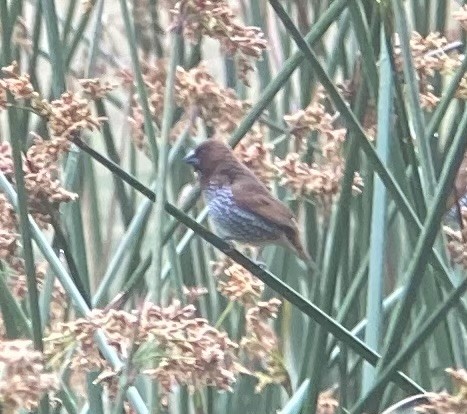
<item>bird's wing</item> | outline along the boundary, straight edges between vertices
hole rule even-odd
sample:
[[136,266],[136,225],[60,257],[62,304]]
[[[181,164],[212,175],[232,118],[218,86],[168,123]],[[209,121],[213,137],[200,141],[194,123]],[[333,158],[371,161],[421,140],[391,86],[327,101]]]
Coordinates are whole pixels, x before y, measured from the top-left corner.
[[245,177],[244,179],[235,180],[232,184],[232,191],[235,202],[241,208],[259,216],[277,225],[287,231],[296,229],[296,225],[291,210],[280,201],[273,197],[262,183],[256,182],[257,178]]

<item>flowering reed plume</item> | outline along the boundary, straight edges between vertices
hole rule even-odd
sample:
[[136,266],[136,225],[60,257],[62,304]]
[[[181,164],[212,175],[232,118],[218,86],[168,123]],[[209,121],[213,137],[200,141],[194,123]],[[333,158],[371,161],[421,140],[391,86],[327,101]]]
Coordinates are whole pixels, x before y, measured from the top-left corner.
[[[84,129],[92,130],[99,127],[102,120],[93,116],[88,101],[70,92],[66,92],[57,99],[50,102],[40,97],[33,87],[28,76],[20,74],[18,64],[14,61],[11,65],[1,69],[5,76],[0,82],[0,109],[6,108],[6,92],[10,92],[15,101],[23,102],[29,100],[33,110],[47,120],[47,124],[51,136],[51,140],[45,140],[33,133],[33,145],[27,150],[23,160],[23,168],[30,212],[42,227],[46,227],[51,221],[51,215],[57,211],[59,203],[74,201],[78,196],[62,187],[60,181],[60,169],[58,161],[63,154],[69,151],[70,141],[76,133]],[[11,146],[7,143],[2,143],[0,147],[0,170],[14,185],[14,168],[11,153]],[[106,83],[102,85],[96,79],[82,81],[83,88],[96,96],[108,91],[109,87]]]
[[[245,101],[239,100],[233,90],[219,85],[207,69],[206,64],[202,63],[188,71],[180,67],[177,68],[174,88],[175,92],[175,103],[184,109],[186,114],[195,113],[197,117],[201,118],[208,127],[214,128],[217,136],[224,138],[234,130],[250,105]],[[153,65],[145,64],[144,79],[148,92],[150,108],[154,121],[160,125],[163,111],[163,99],[167,73],[165,60],[159,60]],[[140,129],[142,125],[142,109],[135,96],[133,102],[131,119],[134,126]],[[186,115],[179,123],[185,125],[191,119]],[[177,130],[181,130],[180,126]]]
[[[289,152],[284,160],[276,159],[275,164],[279,171],[280,184],[291,190],[295,197],[311,198],[327,210],[340,190],[340,185],[344,170],[344,160],[342,149],[347,133],[345,129],[335,128],[334,123],[335,116],[328,113],[324,104],[325,94],[318,93],[316,100],[304,109],[283,117],[288,125],[292,135],[295,139],[294,143],[296,152]],[[318,147],[314,155],[315,161],[310,163],[302,161],[302,155],[309,144],[310,136],[312,132],[318,133]],[[358,194],[362,191],[363,183],[357,172],[354,179],[353,192]]]
[[454,414],[467,412],[467,371],[463,369],[456,370],[452,369],[445,370],[449,373],[455,385],[457,390],[456,394],[452,395],[444,391],[436,394],[430,392],[427,396],[429,403],[416,408],[417,412],[428,414],[434,413],[439,414]]
[[45,371],[43,356],[40,352],[34,350],[30,340],[15,340],[13,341],[0,341],[0,399],[4,410],[8,413],[16,412],[21,409],[31,411],[36,409],[43,394],[57,389],[58,385],[58,381],[55,375]]
[[[70,141],[76,133],[84,129],[93,129],[99,127],[101,120],[92,115],[88,101],[70,92],[65,93],[57,99],[49,102],[41,97],[35,90],[27,74],[21,74],[17,62],[1,69],[4,76],[0,83],[0,110],[7,108],[7,92],[11,94],[14,104],[22,104],[46,119],[51,139],[45,139],[32,132],[32,144],[22,156],[22,165],[29,212],[41,228],[46,229],[57,217],[60,203],[72,202],[77,199],[78,195],[65,189],[61,183],[61,157],[70,150]],[[24,262],[22,258],[17,218],[13,208],[4,196],[0,194],[0,257],[7,266],[7,272],[13,295],[21,299],[26,295],[26,280]],[[4,141],[0,146],[0,171],[13,186],[15,186],[14,166],[11,145]],[[51,323],[63,314],[63,306],[56,306],[59,301],[63,305],[64,291],[60,284],[55,282],[51,307],[52,314]],[[44,265],[36,264],[36,275],[38,287],[41,288],[45,274]],[[97,81],[92,80],[84,83],[84,87],[95,91],[99,90]]]
[[[428,111],[432,111],[438,103],[440,98],[434,95],[432,83],[434,74],[448,75],[453,73],[461,64],[465,56],[461,55],[455,51],[447,52],[449,44],[446,38],[438,33],[430,33],[425,37],[414,31],[410,41],[410,47],[414,66],[418,76],[420,95],[420,103],[422,108]],[[398,39],[396,39],[394,48],[395,62],[397,70],[402,73],[403,65],[402,51]],[[456,97],[462,99],[467,99],[467,77],[465,74],[459,84],[456,91]],[[465,21],[465,8],[453,13],[453,17],[464,25]]]
[[290,392],[290,380],[279,350],[279,345],[277,337],[273,329],[270,325],[271,320],[276,318],[281,304],[280,300],[274,298],[267,301],[259,300],[264,289],[264,284],[252,274],[230,259],[226,259],[213,263],[213,273],[219,279],[218,290],[231,301],[236,302],[245,307],[245,319],[246,323],[245,334],[241,341],[241,349],[245,355],[245,365],[249,370],[249,374],[255,376],[258,381],[255,392],[261,392],[266,385],[273,384],[281,384]]
[[221,293],[224,296],[230,300],[238,302],[246,306],[255,303],[260,297],[264,289],[264,283],[254,276],[240,265],[234,262],[229,258],[213,263],[213,273],[218,279],[218,289]]
[[175,301],[164,309],[149,302],[144,303],[140,312],[135,310],[130,312],[119,310],[95,310],[87,317],[63,325],[47,339],[47,354],[52,357],[56,355],[62,355],[68,349],[75,347],[70,363],[71,369],[80,372],[86,372],[97,369],[104,370],[103,378],[108,381],[116,375],[101,356],[95,344],[94,335],[97,329],[103,329],[110,344],[118,352],[121,358],[127,358],[133,341],[139,347],[134,361],[142,372],[160,383],[164,395],[171,392],[176,385],[187,385],[192,392],[207,386],[213,386],[222,390],[230,390],[240,367],[236,361],[235,351],[237,347],[226,335],[209,325],[207,320],[196,317],[196,309],[193,305],[181,306],[179,302]]
[[202,36],[207,36],[218,40],[224,53],[234,58],[238,67],[238,74],[244,83],[248,84],[248,74],[253,68],[252,61],[260,59],[263,51],[267,45],[263,32],[258,27],[248,26],[239,23],[227,0],[208,1],[188,0],[171,1],[173,6],[171,11],[174,19],[172,26],[181,26],[184,36],[193,43],[197,43]]
[[[29,99],[32,109],[40,115],[46,118],[50,132],[53,137],[71,139],[75,133],[85,129],[93,130],[99,127],[102,120],[93,116],[90,109],[88,101],[71,92],[65,92],[57,99],[50,102],[42,98],[34,89],[27,74],[20,74],[18,64],[14,62],[9,66],[1,68],[5,77],[0,81],[0,109],[6,108],[6,93],[8,90],[16,101],[23,101]],[[85,89],[96,94],[107,92],[111,86],[107,84],[100,84],[96,79],[82,80]]]
[[101,80],[100,78],[93,78],[91,79],[79,79],[79,83],[83,89],[83,90],[90,98],[94,100],[103,98],[105,96],[117,86],[109,82]]

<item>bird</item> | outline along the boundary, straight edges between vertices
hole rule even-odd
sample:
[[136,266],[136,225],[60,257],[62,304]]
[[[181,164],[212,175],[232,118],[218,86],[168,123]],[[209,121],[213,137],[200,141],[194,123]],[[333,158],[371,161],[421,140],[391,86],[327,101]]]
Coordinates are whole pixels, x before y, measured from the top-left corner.
[[208,209],[208,213],[214,225],[219,236],[227,242],[233,242],[258,248],[260,252],[264,246],[271,244],[281,245],[290,249],[307,264],[312,265],[312,260],[302,244],[296,218],[290,209],[282,202],[273,196],[269,190],[248,167],[236,158],[231,147],[216,139],[210,138],[203,142],[185,156],[183,160],[194,168],[198,174],[201,190]]

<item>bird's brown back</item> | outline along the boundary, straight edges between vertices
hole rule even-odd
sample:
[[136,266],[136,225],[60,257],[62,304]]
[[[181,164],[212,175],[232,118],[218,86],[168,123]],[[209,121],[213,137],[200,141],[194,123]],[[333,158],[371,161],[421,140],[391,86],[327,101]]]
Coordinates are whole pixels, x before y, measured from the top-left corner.
[[231,148],[216,140],[209,140],[199,146],[196,154],[200,161],[199,166],[201,189],[206,189],[210,186],[229,186],[235,203],[239,208],[258,216],[281,229],[290,243],[305,261],[309,258],[301,243],[299,232],[294,215],[290,209],[283,203],[272,195],[268,188],[263,184],[255,174],[236,158]]
[[229,151],[229,155],[225,157],[224,162],[218,164],[211,174],[201,178],[201,186],[211,183],[215,183],[219,185],[230,185],[236,204],[241,208],[245,210],[258,215],[282,228],[287,234],[297,232],[297,228],[292,211],[283,203],[272,195],[267,187],[260,181],[258,177],[242,163],[236,159],[232,151]]

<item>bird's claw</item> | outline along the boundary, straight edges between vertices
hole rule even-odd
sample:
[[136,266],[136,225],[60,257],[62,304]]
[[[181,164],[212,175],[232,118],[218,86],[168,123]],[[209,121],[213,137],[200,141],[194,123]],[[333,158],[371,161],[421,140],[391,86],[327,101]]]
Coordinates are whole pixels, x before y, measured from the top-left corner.
[[267,269],[267,266],[265,262],[260,261],[256,261],[255,264],[262,269],[265,270]]
[[235,246],[233,244],[231,239],[229,238],[224,238],[222,239],[228,246],[226,252],[233,252],[235,250]]

